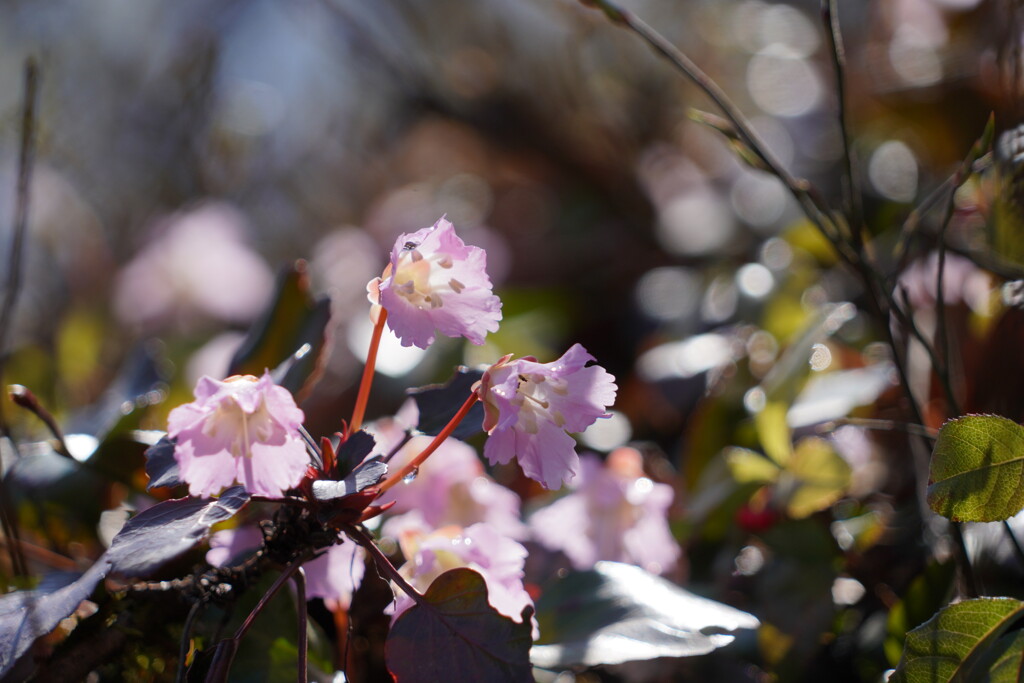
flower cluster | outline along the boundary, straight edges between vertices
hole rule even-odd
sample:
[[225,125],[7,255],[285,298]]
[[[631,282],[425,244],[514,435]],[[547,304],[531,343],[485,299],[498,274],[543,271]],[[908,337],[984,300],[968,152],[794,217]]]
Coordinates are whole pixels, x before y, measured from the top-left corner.
[[[309,597],[323,597],[331,608],[346,609],[363,575],[368,554],[358,544],[375,549],[354,525],[387,510],[382,533],[397,539],[406,562],[392,577],[423,592],[443,571],[469,566],[484,577],[491,606],[518,623],[532,601],[523,584],[526,549],[518,541],[532,536],[543,545],[564,551],[578,567],[603,559],[629,560],[662,570],[672,566],[679,551],[663,522],[672,491],[643,477],[636,462],[614,454],[606,470],[592,455],[579,462],[574,435],[606,415],[616,396],[614,378],[578,343],[553,362],[506,356],[485,370],[447,426],[431,437],[416,433],[416,409],[404,408],[398,417],[361,429],[381,332],[386,323],[404,344],[427,347],[439,334],[481,344],[501,319],[501,302],[492,292],[484,250],[464,244],[444,217],[433,226],[399,236],[383,274],[367,284],[376,327],[351,422],[333,439],[316,444],[303,430],[304,415],[288,390],[276,385],[268,371],[263,377],[201,378],[195,390],[195,400],[170,412],[168,430],[181,478],[194,496],[214,495],[237,482],[252,494],[297,510],[282,519],[304,519],[307,548],[289,556],[305,562]],[[523,473],[551,490],[577,479],[576,491],[533,516],[529,527],[521,521],[519,496],[489,477],[476,450],[451,435],[477,402],[483,406],[482,428],[488,435],[483,454],[492,465],[517,460]],[[260,547],[270,548],[277,520],[262,530],[247,524],[212,536],[208,560],[214,566],[236,565]],[[415,603],[411,597],[398,591],[395,618]],[[597,538],[599,527],[618,535],[604,547]]]

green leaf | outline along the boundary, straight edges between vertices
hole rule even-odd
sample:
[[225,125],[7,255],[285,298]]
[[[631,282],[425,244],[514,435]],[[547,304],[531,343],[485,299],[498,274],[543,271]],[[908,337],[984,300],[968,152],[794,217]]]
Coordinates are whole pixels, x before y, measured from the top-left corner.
[[754,451],[741,448],[731,448],[726,451],[725,456],[730,473],[736,482],[740,484],[754,483],[763,484],[772,483],[777,480],[781,471],[778,465],[770,459]]
[[955,563],[951,562],[930,564],[925,570],[912,581],[903,598],[890,609],[887,621],[887,635],[884,645],[886,655],[892,665],[898,665],[905,641],[907,632],[923,623],[941,607],[947,603],[955,573]]
[[399,683],[447,681],[533,681],[529,657],[532,608],[523,609],[521,624],[500,614],[489,605],[486,584],[480,574],[468,568],[459,568],[445,572],[433,581],[424,596],[426,602],[417,604],[399,616],[392,627],[386,643],[385,658],[388,669]]
[[792,519],[801,519],[827,507],[839,499],[850,485],[851,469],[848,463],[833,449],[828,441],[815,437],[808,437],[799,442],[790,462],[779,479],[778,486],[779,495],[785,502],[785,508]]
[[891,683],[942,683],[956,681],[976,681],[981,670],[979,663],[991,654],[996,641],[1024,612],[1024,602],[1008,598],[981,598],[962,602],[943,608],[926,623],[908,633],[902,660],[890,679]]
[[330,318],[330,300],[325,297],[313,299],[304,261],[298,261],[282,271],[278,278],[275,295],[269,307],[249,331],[245,340],[232,359],[228,375],[245,374],[260,376],[266,371],[280,368],[280,372],[275,372],[275,381],[296,394],[309,389],[312,382],[319,373],[325,360],[327,345],[327,329]]
[[990,415],[974,415],[951,420],[941,428],[934,448],[927,497],[929,505],[933,511],[954,521],[989,522],[1007,520],[1024,507],[1024,428],[1009,419]]
[[541,636],[531,653],[532,663],[543,668],[562,669],[576,665],[592,666],[666,657],[700,656],[730,643],[735,637],[728,632],[759,627],[758,619],[747,613],[689,592],[675,584],[635,566],[612,562],[598,562],[593,570],[572,572],[545,585],[537,605]]
[[784,467],[792,456],[793,450],[790,430],[786,420],[788,404],[777,401],[769,401],[755,417],[755,424],[758,436],[765,453],[777,464]]
[[993,647],[983,666],[984,671],[977,671],[978,683],[1020,683],[1024,678],[1024,631],[1017,630],[1000,638]]

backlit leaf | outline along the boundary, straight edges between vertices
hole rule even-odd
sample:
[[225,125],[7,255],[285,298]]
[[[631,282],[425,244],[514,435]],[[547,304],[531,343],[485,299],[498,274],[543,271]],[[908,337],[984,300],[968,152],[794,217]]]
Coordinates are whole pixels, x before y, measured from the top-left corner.
[[941,428],[933,451],[928,492],[928,503],[933,511],[955,521],[991,522],[1009,519],[1024,507],[1024,428],[1012,421],[1002,417],[990,415],[971,415],[949,421]]
[[782,471],[775,462],[757,452],[740,448],[729,448],[725,455],[729,470],[736,482],[741,484],[752,483],[766,484],[774,482]]
[[1010,598],[980,598],[965,601],[943,608],[926,623],[908,633],[901,662],[890,679],[891,683],[944,683],[950,681],[979,681],[983,668],[978,665],[989,654],[997,639],[1024,614],[1024,603]]
[[764,451],[773,461],[781,466],[785,466],[792,455],[793,451],[791,439],[791,433],[786,420],[788,406],[782,402],[770,401],[764,407],[755,417],[755,422],[757,433]]
[[785,507],[790,517],[800,519],[827,507],[842,497],[850,483],[851,467],[832,447],[828,441],[813,436],[799,441],[791,460],[778,482],[778,494],[785,502]]

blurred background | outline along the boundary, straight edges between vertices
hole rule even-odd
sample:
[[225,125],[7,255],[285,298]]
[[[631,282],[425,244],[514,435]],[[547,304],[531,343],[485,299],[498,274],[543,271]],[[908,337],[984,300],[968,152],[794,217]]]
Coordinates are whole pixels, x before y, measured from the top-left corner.
[[[200,374],[220,375],[273,294],[276,273],[303,258],[313,291],[331,296],[330,354],[320,382],[304,404],[312,433],[334,431],[350,412],[370,330],[365,284],[381,272],[395,238],[448,216],[466,242],[486,248],[490,274],[505,305],[501,330],[479,348],[446,339],[427,352],[385,345],[368,417],[394,413],[409,386],[444,380],[455,364],[491,363],[506,352],[552,360],[578,341],[619,379],[619,399],[612,416],[582,436],[584,447],[603,454],[629,442],[643,451],[653,477],[675,482],[679,494],[674,529],[689,549],[695,579],[744,574],[745,541],[718,546],[743,499],[725,507],[718,528],[707,520],[723,501],[701,498],[697,483],[722,447],[751,440],[748,416],[788,379],[769,374],[795,346],[795,365],[833,381],[789,398],[805,412],[788,416],[794,429],[840,417],[896,391],[879,330],[857,306],[821,307],[859,299],[860,290],[778,180],[739,162],[720,134],[690,119],[691,108],[718,113],[710,102],[640,40],[593,10],[569,0],[294,0],[29,2],[8,0],[0,4],[0,258],[7,268],[15,192],[24,60],[32,55],[40,66],[38,133],[22,291],[18,298],[4,380],[28,385],[62,419],[96,403],[141,352],[161,379],[140,404],[166,402],[141,416],[141,426],[161,430],[167,409],[187,399]],[[867,227],[884,254],[910,210],[954,171],[994,111],[998,131],[1020,122],[1020,26],[1018,2],[1008,0],[886,0],[838,4],[847,60],[848,112]],[[811,179],[834,207],[841,203],[842,146],[831,52],[817,1],[635,0],[623,3],[685,51],[729,92],[773,152],[796,175]],[[883,495],[906,500],[913,479],[858,430],[833,439],[854,470],[852,519]],[[992,319],[992,282],[964,260],[947,284],[963,321]],[[959,192],[950,235],[969,247],[981,238],[993,191],[982,177]],[[922,310],[935,303],[927,255],[935,242],[925,229],[906,257],[905,288]],[[42,434],[35,418],[16,412],[9,416],[17,436]],[[796,613],[788,603],[767,618],[785,632]],[[922,220],[934,237],[939,214]],[[918,392],[928,404],[926,367]]]
[[[367,332],[363,286],[381,270],[394,237],[448,216],[468,242],[488,249],[490,271],[506,304],[503,328],[483,349],[467,348],[461,362],[490,362],[508,351],[551,359],[579,340],[623,381],[622,409],[640,436],[677,435],[687,407],[646,391],[651,381],[696,376],[734,356],[736,349],[703,349],[671,364],[642,353],[654,346],[738,322],[756,322],[758,308],[777,288],[792,287],[793,243],[776,239],[801,219],[793,201],[777,181],[740,164],[716,133],[688,119],[689,107],[714,111],[709,102],[634,36],[608,23],[601,14],[567,0],[453,2],[306,0],[299,2],[104,2],[98,4],[3,2],[0,14],[0,216],[11,217],[24,57],[35,55],[42,71],[39,134],[24,285],[12,338],[15,355],[61,351],[67,366],[33,389],[57,401],[96,394],[139,340],[161,339],[184,385],[223,364],[269,296],[275,270],[299,257],[308,261],[315,289],[334,296],[335,349],[319,393],[333,401],[349,393]],[[948,173],[995,109],[1003,125],[1013,124],[1008,3],[961,0],[899,0],[841,5],[849,65],[850,114],[871,214],[879,231]],[[725,87],[783,162],[837,199],[840,146],[831,63],[817,3],[635,1],[627,4],[686,51]],[[460,352],[451,347],[428,357],[397,355],[384,373],[423,379]],[[769,367],[778,331],[752,340]],[[829,291],[815,296],[840,300],[846,292]]]

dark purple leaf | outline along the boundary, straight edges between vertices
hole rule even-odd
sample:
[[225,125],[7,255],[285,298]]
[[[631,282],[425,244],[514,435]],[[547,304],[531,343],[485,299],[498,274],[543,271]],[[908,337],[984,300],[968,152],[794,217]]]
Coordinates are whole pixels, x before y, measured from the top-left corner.
[[[280,273],[274,298],[259,320],[251,327],[246,339],[231,361],[227,375],[246,374],[261,376],[265,371],[280,368],[280,372],[275,372],[275,382],[297,394],[309,384],[322,366],[328,346],[327,339],[331,308],[329,298],[323,297],[315,300],[311,293],[305,262],[299,261],[286,268]],[[308,344],[309,350],[302,348]]]
[[110,567],[109,557],[105,554],[91,568],[70,584],[60,581],[35,590],[14,592],[0,597],[0,676],[6,674],[22,654],[24,654],[36,639],[52,631],[60,621],[73,613],[80,603],[91,595],[96,586],[106,575]]
[[[408,394],[415,400],[419,411],[418,429],[426,435],[435,436],[447,425],[471,394],[472,386],[483,376],[482,372],[459,366],[450,380],[445,385],[431,385],[408,390]],[[451,435],[456,438],[465,440],[481,431],[484,416],[483,405],[477,402]]]
[[351,434],[344,444],[340,445],[336,451],[336,476],[343,478],[350,474],[373,450],[375,443],[374,437],[364,430],[360,430]]
[[388,467],[380,458],[376,457],[360,465],[343,480],[339,481],[323,480],[317,480],[312,483],[312,490],[315,498],[321,501],[325,501],[337,499],[357,493],[378,483],[386,474]]
[[180,478],[178,463],[174,455],[176,441],[165,436],[152,446],[146,450],[145,455],[146,461],[145,470],[149,478],[148,490],[159,487],[172,487],[183,483]]
[[227,490],[217,499],[184,498],[161,502],[131,518],[114,539],[107,553],[112,564],[112,571],[129,576],[140,576],[149,574],[167,562],[187,551],[205,539],[213,526],[234,516],[249,501],[249,494],[239,486]]
[[489,605],[486,585],[479,573],[465,567],[442,573],[431,585],[425,595],[426,602],[415,605],[400,616],[395,622],[388,637],[385,653],[387,667],[399,683],[449,681],[534,681],[529,660],[532,608],[523,609],[522,624],[500,614]]

